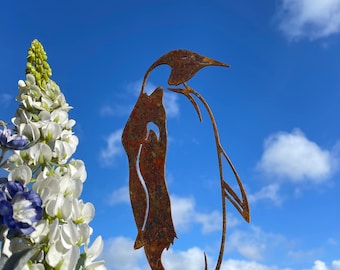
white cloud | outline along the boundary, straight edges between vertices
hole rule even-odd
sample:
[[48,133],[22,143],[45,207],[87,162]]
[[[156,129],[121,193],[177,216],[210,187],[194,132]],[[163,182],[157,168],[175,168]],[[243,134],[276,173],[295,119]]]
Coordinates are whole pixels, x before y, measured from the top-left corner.
[[310,269],[313,270],[328,270],[328,268],[325,263],[319,260],[318,260],[314,262],[314,266]]
[[335,260],[333,261],[332,262],[332,270],[340,270],[340,260]]
[[146,269],[146,262],[144,253],[143,249],[135,250],[133,249],[134,241],[129,238],[124,237],[116,237],[105,241],[105,246],[104,251],[101,258],[105,260],[105,266],[110,270],[139,270]]
[[[125,116],[130,114],[137,100],[141,90],[142,80],[137,80],[137,81],[129,83],[124,87],[123,91],[121,91],[125,94],[120,93],[115,95],[116,102],[113,104],[106,104],[101,107],[99,111],[99,114],[104,117],[109,116]],[[163,102],[168,117],[177,117],[180,112],[178,100],[180,95],[164,89],[164,93]],[[145,87],[145,93],[150,94],[158,87],[150,82],[148,82]]]
[[204,251],[197,247],[193,247],[185,251],[174,251],[173,249],[169,249],[168,251],[164,253],[162,260],[164,265],[165,270],[180,270],[184,269],[189,270],[203,270],[204,268]]
[[[133,249],[134,241],[129,238],[120,236],[105,241],[105,248],[101,258],[105,260],[106,267],[110,270],[136,270],[149,269],[143,248],[136,250]],[[183,251],[178,251],[171,248],[168,250],[164,250],[162,257],[163,264],[166,270],[182,270],[184,266],[188,270],[204,270],[204,251],[197,247],[193,247]],[[207,256],[208,264],[211,259]]]
[[[105,241],[105,248],[101,258],[105,260],[105,264],[108,270],[144,270],[149,268],[143,249],[134,250],[133,247],[134,241],[129,238],[120,236]],[[169,250],[165,250],[162,255],[162,261],[166,270],[180,270],[184,269],[189,270],[204,270],[204,251],[198,247],[193,247],[186,250],[175,250],[171,248]],[[279,270],[279,268],[275,266],[269,266],[253,261],[228,259],[223,261],[221,268],[221,270],[237,270],[241,269],[254,270]],[[213,269],[215,262],[211,257],[207,256],[208,265],[208,269]],[[331,264],[334,267],[326,270],[339,270],[336,266],[336,260]],[[293,270],[288,268],[281,269],[282,270]],[[317,267],[310,270],[320,270]]]
[[261,228],[250,224],[248,231],[238,230],[233,230],[229,235],[228,244],[226,247],[226,252],[236,251],[243,256],[248,259],[255,261],[259,261],[263,260],[269,256],[269,253],[286,243],[286,241],[284,237],[278,234],[264,232]]
[[222,265],[221,270],[238,270],[242,269],[251,270],[278,270],[280,269],[275,266],[268,266],[258,263],[254,261],[250,261],[238,260],[229,259],[229,260],[224,261]]
[[12,96],[10,94],[4,93],[2,94],[0,94],[0,103],[1,107],[6,108],[4,107],[8,107],[12,99]]
[[340,270],[340,260],[336,260],[332,261],[331,265],[329,266],[324,262],[320,260],[315,260],[314,263],[313,267],[309,269],[304,269],[307,270]]
[[118,156],[120,156],[123,152],[123,150],[121,142],[122,129],[119,129],[112,133],[106,138],[107,146],[106,148],[101,150],[100,154],[100,158],[101,164],[105,166],[109,166],[114,164],[114,159]]
[[[197,210],[195,204],[195,200],[192,198],[185,197],[171,196],[172,210],[172,214],[174,223],[176,230],[180,230],[185,231],[189,229],[192,224],[199,224],[202,226],[201,231],[204,234],[208,234],[212,232],[221,230],[222,224],[222,215],[219,211],[215,210],[211,212],[207,213],[203,213]],[[234,227],[240,222],[233,214],[228,214],[227,220],[228,228]]]
[[108,105],[105,105],[101,107],[100,110],[100,115],[103,116],[113,116],[115,115],[115,111],[112,107]]
[[316,143],[311,141],[299,130],[295,129],[291,133],[283,132],[279,132],[272,135],[265,141],[263,154],[260,161],[257,166],[258,169],[270,177],[277,177],[286,179],[295,182],[310,181],[316,183],[322,182],[330,177],[334,170],[334,159],[330,151],[320,148]]
[[166,110],[167,114],[167,117],[175,117],[179,115],[179,109],[178,98],[179,94],[169,92],[165,92],[164,95],[164,106]]
[[[126,101],[116,101],[118,102],[112,105],[104,105],[100,108],[99,112],[100,116],[105,117],[109,117],[113,116],[115,117],[124,116],[124,117],[130,114],[133,108],[134,104],[125,102]],[[133,98],[129,100],[130,103],[132,99],[135,103],[137,100],[137,98],[133,97]]]
[[335,239],[331,237],[328,239],[327,238],[327,243],[331,245],[338,245],[338,241]]
[[[194,198],[188,197],[181,197],[174,195],[171,198],[171,204],[172,214],[174,225],[177,231],[188,231],[193,224],[201,224],[201,232],[204,234],[208,234],[212,232],[221,230],[222,222],[222,216],[220,212],[216,210],[208,213],[197,211]],[[130,203],[129,196],[128,186],[123,186],[117,190],[113,191],[109,201],[113,205],[121,203]],[[236,226],[240,221],[233,215],[229,213],[228,217],[228,228]]]
[[201,224],[202,226],[202,233],[205,234],[216,231],[221,230],[222,226],[222,217],[220,212],[216,210],[210,213],[196,213],[195,216],[195,220],[196,222]]
[[248,199],[250,204],[253,204],[261,200],[268,200],[272,201],[275,205],[280,205],[282,201],[278,193],[280,186],[278,183],[274,183],[263,187],[258,191],[252,194],[250,194],[248,195]]
[[340,33],[340,0],[283,0],[278,12],[279,26],[280,30],[284,32],[290,40],[295,40],[305,38],[312,40],[328,36],[332,34]]
[[288,251],[287,255],[295,261],[298,261],[303,259],[308,260],[313,260],[311,259],[316,258],[321,254],[321,250],[320,248],[316,249],[314,247],[314,249],[296,250],[292,250]]
[[192,198],[188,198],[180,197],[173,195],[171,198],[172,215],[174,223],[176,230],[184,230],[182,231],[188,230],[188,229],[193,221],[193,219],[195,215],[195,200]]
[[[108,270],[144,270],[149,268],[143,248],[136,250],[133,249],[134,242],[129,238],[120,236],[105,241],[105,248],[103,253],[101,259],[105,260],[105,264]],[[197,247],[192,247],[187,250],[181,251],[174,250],[171,248],[168,250],[164,250],[162,257],[163,264],[166,270],[182,270],[183,268],[187,270],[204,270],[204,251]],[[211,260],[207,255],[208,265]]]
[[124,186],[118,189],[119,190],[114,190],[109,200],[109,204],[114,205],[122,203],[130,203],[129,194],[128,186]]
[[[134,241],[127,237],[119,236],[105,240],[105,247],[100,259],[105,260],[105,265],[108,270],[145,270],[149,268],[143,248],[136,250],[133,249]],[[176,250],[172,248],[163,251],[162,260],[166,270],[180,270],[184,269],[191,270],[204,270],[204,250],[198,247],[192,247],[186,250]],[[280,268],[277,266],[270,266],[259,263],[256,259],[244,260],[227,259],[222,262],[221,270],[236,270],[240,269],[255,270],[293,270],[290,268]],[[265,244],[258,242],[259,238],[255,242],[251,234],[255,232],[255,237],[262,238],[268,243],[267,251],[274,246],[270,244],[273,240],[277,244],[282,244],[280,237],[266,234],[257,228],[253,228],[251,233],[244,235],[243,242],[249,242],[248,238],[252,241],[257,243],[260,248]],[[303,270],[340,270],[340,260],[334,260],[328,265],[324,262],[320,260],[316,260],[311,268],[305,269]],[[212,269],[215,263],[214,259],[207,255],[208,265],[208,269]],[[240,242],[239,245],[247,245],[244,243]],[[268,253],[266,250],[264,254]]]

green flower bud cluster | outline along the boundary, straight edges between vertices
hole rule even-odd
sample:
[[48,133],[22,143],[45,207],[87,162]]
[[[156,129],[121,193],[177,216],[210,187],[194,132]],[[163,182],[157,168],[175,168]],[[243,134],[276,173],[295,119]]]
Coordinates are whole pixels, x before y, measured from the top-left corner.
[[40,87],[44,89],[46,89],[46,83],[50,82],[50,78],[52,75],[52,71],[49,65],[46,60],[47,60],[47,55],[41,43],[36,39],[31,43],[31,46],[28,51],[26,70],[26,74],[31,74],[35,77],[36,81],[36,84]]

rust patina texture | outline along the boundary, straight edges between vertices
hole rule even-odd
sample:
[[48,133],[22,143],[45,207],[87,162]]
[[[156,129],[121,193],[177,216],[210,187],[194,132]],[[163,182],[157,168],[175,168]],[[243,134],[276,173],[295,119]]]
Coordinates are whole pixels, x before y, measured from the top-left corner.
[[[174,241],[176,234],[171,214],[171,204],[165,177],[165,168],[167,144],[166,113],[163,103],[164,91],[162,87],[157,87],[152,94],[148,95],[144,90],[148,76],[157,66],[166,64],[172,68],[167,84],[174,86],[182,85],[182,88],[168,88],[168,90],[185,95],[193,105],[201,121],[202,117],[199,107],[194,98],[198,98],[203,104],[209,115],[213,127],[218,159],[222,204],[222,236],[219,255],[215,269],[220,269],[223,257],[226,233],[226,198],[230,201],[248,223],[250,219],[250,215],[247,197],[240,178],[230,159],[222,147],[215,119],[209,105],[199,93],[186,84],[198,71],[205,66],[217,66],[230,67],[228,65],[186,50],[175,50],[167,53],[152,64],[145,74],[140,94],[123,131],[122,142],[128,157],[129,165],[129,186],[131,203],[138,232],[134,245],[135,249],[143,247],[150,266],[154,270],[164,270],[161,260],[163,250],[168,248]],[[225,180],[223,174],[223,159],[226,160],[236,179],[240,190],[241,199]],[[155,126],[158,130],[149,129],[150,122]],[[205,269],[207,269],[207,262],[205,257]]]

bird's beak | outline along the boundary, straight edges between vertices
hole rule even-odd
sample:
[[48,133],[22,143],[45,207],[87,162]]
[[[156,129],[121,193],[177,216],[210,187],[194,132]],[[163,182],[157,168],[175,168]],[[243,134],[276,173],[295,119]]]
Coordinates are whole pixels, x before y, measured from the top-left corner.
[[204,58],[200,61],[200,65],[203,67],[208,66],[217,66],[230,67],[230,65],[217,61],[207,57],[202,57]]

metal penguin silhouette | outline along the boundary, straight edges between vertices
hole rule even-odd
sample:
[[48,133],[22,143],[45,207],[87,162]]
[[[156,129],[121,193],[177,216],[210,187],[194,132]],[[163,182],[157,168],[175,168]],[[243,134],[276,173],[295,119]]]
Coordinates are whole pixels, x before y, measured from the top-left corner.
[[[220,269],[223,257],[226,234],[226,198],[230,201],[246,221],[250,222],[250,215],[247,197],[240,178],[230,159],[222,147],[215,119],[209,105],[201,95],[186,84],[201,68],[208,66],[215,66],[230,67],[228,65],[187,50],[174,50],[165,54],[152,64],[145,74],[139,97],[130,115],[122,134],[122,142],[128,157],[129,167],[129,184],[130,198],[138,233],[134,245],[135,249],[143,247],[150,266],[154,270],[164,270],[161,260],[162,252],[172,244],[177,236],[175,230],[171,214],[171,204],[165,177],[165,167],[167,144],[166,113],[163,103],[164,89],[158,86],[149,96],[144,90],[148,76],[158,65],[169,65],[171,69],[168,84],[174,87],[167,90],[185,95],[193,105],[201,122],[203,117],[194,97],[202,102],[209,115],[213,127],[218,159],[222,205],[222,236],[219,254],[215,269]],[[227,161],[237,181],[241,197],[240,198],[233,189],[225,180],[223,174],[223,158]],[[157,132],[149,128],[149,122],[158,128]],[[207,261],[205,256],[205,269],[207,269]]]

